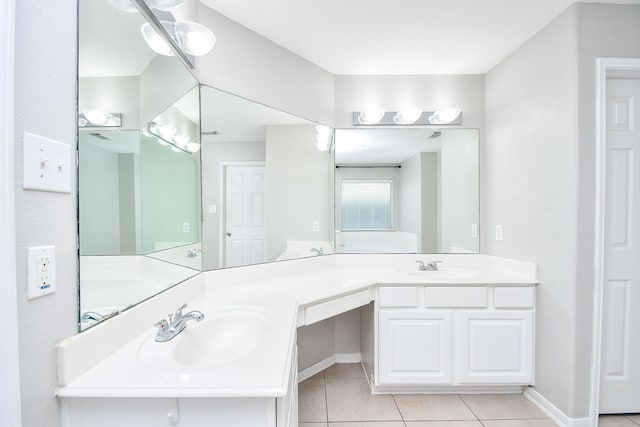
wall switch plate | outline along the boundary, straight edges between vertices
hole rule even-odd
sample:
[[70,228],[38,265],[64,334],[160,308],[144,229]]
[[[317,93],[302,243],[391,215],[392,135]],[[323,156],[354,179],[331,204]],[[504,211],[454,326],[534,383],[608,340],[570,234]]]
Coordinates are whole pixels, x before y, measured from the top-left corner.
[[471,237],[474,238],[478,238],[478,224],[472,224],[471,229]]
[[187,233],[190,232],[190,223],[186,222],[184,223],[183,224],[183,232]]
[[502,241],[503,239],[503,225],[496,225],[495,228],[495,240],[498,241]]
[[217,213],[217,206],[215,205],[209,205],[208,208],[208,213],[213,214]]
[[313,231],[316,232],[320,230],[320,223],[316,221],[317,222],[313,222]]
[[56,274],[55,263],[55,246],[42,246],[40,247],[33,247],[27,248],[28,258],[27,291],[27,299],[32,299],[46,295],[55,292],[55,278]]
[[23,141],[24,148],[23,153],[24,168],[23,175],[23,188],[27,189],[67,193],[71,193],[71,171],[75,169],[71,156],[71,149],[70,145],[58,142],[51,139],[36,135],[28,132],[24,132]]

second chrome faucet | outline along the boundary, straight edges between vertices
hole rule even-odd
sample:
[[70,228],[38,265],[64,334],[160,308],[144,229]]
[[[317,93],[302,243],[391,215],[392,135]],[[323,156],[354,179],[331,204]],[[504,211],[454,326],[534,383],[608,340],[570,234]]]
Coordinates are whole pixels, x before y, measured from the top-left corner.
[[438,269],[438,263],[439,263],[443,262],[439,260],[438,261],[434,261],[426,262],[419,260],[415,262],[418,263],[418,269],[421,271],[437,271]]

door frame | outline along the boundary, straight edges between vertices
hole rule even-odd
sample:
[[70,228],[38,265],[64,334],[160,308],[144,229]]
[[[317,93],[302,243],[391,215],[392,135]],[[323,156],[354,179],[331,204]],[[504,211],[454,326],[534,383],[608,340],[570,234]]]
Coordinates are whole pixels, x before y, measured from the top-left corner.
[[[218,203],[219,209],[219,235],[219,257],[218,262],[219,268],[225,268],[226,246],[225,229],[226,231],[226,174],[229,167],[266,167],[266,161],[219,161],[219,199]],[[266,247],[266,237],[265,239],[265,249]],[[267,196],[265,195],[265,201]]]
[[16,265],[15,218],[14,99],[15,33],[15,0],[6,0],[0,6],[0,50],[0,75],[4,76],[0,81],[0,322],[3,326],[4,345],[0,351],[0,377],[5,378],[0,396],[0,425],[21,426],[21,406],[18,341],[18,323]]
[[596,131],[596,151],[595,162],[596,182],[595,215],[594,266],[594,291],[592,345],[591,390],[590,412],[591,426],[596,427],[598,426],[603,333],[602,327],[603,321],[604,266],[605,242],[606,172],[606,136],[607,132],[606,119],[606,78],[616,75],[632,78],[640,77],[640,58],[596,58],[596,115],[595,119]]

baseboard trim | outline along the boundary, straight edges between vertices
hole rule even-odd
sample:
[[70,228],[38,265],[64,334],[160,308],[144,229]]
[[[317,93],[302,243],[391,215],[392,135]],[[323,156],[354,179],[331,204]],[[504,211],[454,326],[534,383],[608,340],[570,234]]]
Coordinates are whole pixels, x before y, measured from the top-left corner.
[[298,372],[298,383],[299,383],[311,377],[337,363],[361,363],[361,353],[337,353],[320,361]]
[[529,387],[524,390],[523,395],[543,412],[557,424],[562,427],[592,427],[592,420],[589,418],[573,418],[569,417],[537,391],[533,388]]

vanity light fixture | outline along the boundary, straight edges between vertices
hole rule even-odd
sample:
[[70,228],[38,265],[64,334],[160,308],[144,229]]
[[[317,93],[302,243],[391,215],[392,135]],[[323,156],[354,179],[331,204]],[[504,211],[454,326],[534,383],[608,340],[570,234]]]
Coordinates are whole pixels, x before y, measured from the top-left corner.
[[[452,107],[439,110],[431,111],[424,111],[418,108],[409,108],[401,110],[397,112],[386,112],[383,110],[369,110],[358,112],[353,112],[353,126],[407,126],[438,125],[462,125],[462,110],[459,108]],[[373,111],[377,112],[374,115]]]
[[[201,56],[210,52],[214,47],[216,40],[215,35],[206,27],[198,23],[184,20],[175,22],[167,21],[160,21],[163,27],[170,37],[175,40],[179,47],[187,54],[195,56]],[[143,37],[151,49],[160,54],[166,56],[175,56],[167,42],[161,37],[149,23],[145,23],[140,27]]]
[[358,116],[358,120],[360,124],[367,125],[378,124],[382,120],[385,115],[385,110],[379,109],[371,109],[360,112]]
[[421,116],[424,110],[417,108],[409,108],[402,110],[398,111],[396,115],[393,117],[394,123],[399,124],[414,124]]
[[78,127],[120,127],[122,122],[122,113],[112,113],[101,110],[92,109],[83,110],[79,115],[78,120]]
[[447,108],[440,110],[435,111],[432,115],[431,114],[428,118],[430,124],[451,124],[459,117],[461,113],[461,109],[459,108],[449,107],[451,108]]

